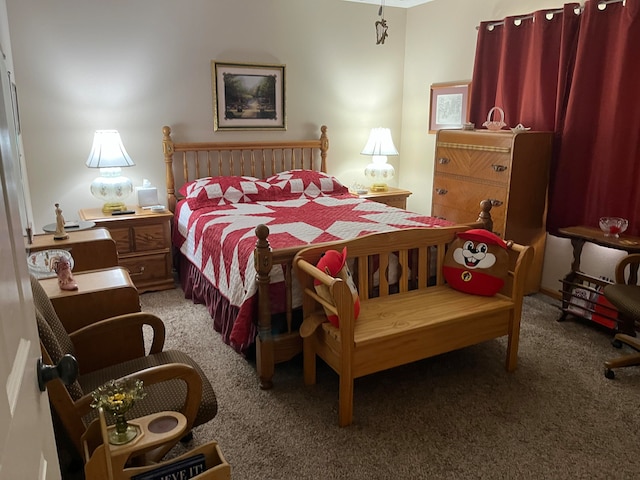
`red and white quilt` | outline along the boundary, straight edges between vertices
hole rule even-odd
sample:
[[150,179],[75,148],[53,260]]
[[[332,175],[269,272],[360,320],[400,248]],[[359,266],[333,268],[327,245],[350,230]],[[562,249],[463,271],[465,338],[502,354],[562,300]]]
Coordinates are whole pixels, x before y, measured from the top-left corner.
[[[283,200],[247,201],[240,203],[221,202],[192,210],[187,200],[181,201],[176,210],[176,227],[174,231],[174,244],[189,261],[194,264],[215,288],[234,306],[241,310],[232,327],[228,342],[240,351],[253,342],[258,329],[255,324],[252,298],[257,294],[256,275],[253,258],[256,239],[254,231],[259,224],[267,225],[270,232],[268,239],[272,250],[290,247],[348,239],[371,233],[413,227],[435,227],[452,225],[447,221],[414,213],[356,197],[347,193],[345,188],[338,193],[320,193],[315,197],[298,193],[292,194]],[[271,274],[271,282],[283,282],[283,274],[281,265],[274,265]],[[294,307],[300,305],[299,295],[294,292]]]
[[[321,196],[314,198],[303,197],[281,201],[231,204],[192,211],[186,203],[181,203],[177,212],[177,228],[174,235],[174,243],[188,260],[198,267],[204,275],[229,301],[231,305],[242,307],[257,291],[253,258],[256,239],[254,231],[259,224],[266,224],[270,230],[269,243],[273,249],[348,239],[374,232],[381,232],[410,227],[434,227],[450,225],[450,222],[425,216],[347,195],[337,196]],[[230,341],[235,345],[246,345],[252,343],[256,331],[253,320],[253,311],[237,319],[232,329]],[[272,282],[283,282],[282,267],[274,264],[271,276]],[[299,296],[294,294],[294,307],[299,305],[295,298]],[[242,337],[246,334],[252,338]]]

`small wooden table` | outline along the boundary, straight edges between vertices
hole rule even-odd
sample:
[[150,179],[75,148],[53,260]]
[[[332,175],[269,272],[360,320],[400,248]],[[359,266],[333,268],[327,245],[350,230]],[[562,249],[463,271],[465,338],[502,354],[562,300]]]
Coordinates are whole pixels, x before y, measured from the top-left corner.
[[67,291],[59,289],[57,277],[39,280],[42,286],[49,297],[60,320],[68,333],[75,331],[85,326],[107,318],[119,315],[141,311],[138,291],[132,281],[126,269],[118,267],[72,274],[78,286],[78,291]]
[[106,228],[97,228],[88,230],[68,232],[70,236],[66,239],[56,241],[51,234],[34,235],[31,245],[25,239],[25,246],[28,255],[34,252],[55,249],[68,250],[73,258],[74,264],[73,271],[74,273],[83,271],[113,267],[118,265],[118,255],[115,242]]
[[[617,321],[617,312],[611,307],[601,308],[597,301],[601,288],[611,282],[588,275],[580,271],[581,255],[585,243],[589,242],[602,246],[632,253],[640,253],[640,238],[628,235],[622,235],[618,238],[605,236],[601,229],[587,226],[573,226],[559,229],[559,236],[571,239],[573,250],[573,259],[570,270],[562,280],[562,314],[558,321],[564,320],[568,314],[592,320],[594,312],[602,319],[599,323],[617,328],[618,332],[635,336],[635,329],[633,325],[626,325]],[[576,287],[590,293],[590,298],[586,299],[575,295]],[[578,297],[580,303],[579,308],[575,307]]]

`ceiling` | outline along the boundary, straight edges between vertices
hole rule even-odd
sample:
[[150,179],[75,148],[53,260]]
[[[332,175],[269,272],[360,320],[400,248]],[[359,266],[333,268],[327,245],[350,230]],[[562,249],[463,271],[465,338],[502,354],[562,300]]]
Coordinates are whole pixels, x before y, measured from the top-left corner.
[[410,8],[411,7],[427,3],[434,0],[345,0],[346,1],[361,3],[373,4],[379,6],[384,1],[384,5],[390,7]]

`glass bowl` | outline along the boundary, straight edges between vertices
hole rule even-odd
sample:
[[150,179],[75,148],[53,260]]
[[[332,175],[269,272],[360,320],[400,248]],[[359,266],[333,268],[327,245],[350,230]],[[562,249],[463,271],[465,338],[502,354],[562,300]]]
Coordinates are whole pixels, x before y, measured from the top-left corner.
[[623,218],[617,217],[601,217],[599,221],[599,225],[601,229],[604,233],[605,237],[611,237],[618,238],[620,234],[626,230],[628,226],[628,220]]

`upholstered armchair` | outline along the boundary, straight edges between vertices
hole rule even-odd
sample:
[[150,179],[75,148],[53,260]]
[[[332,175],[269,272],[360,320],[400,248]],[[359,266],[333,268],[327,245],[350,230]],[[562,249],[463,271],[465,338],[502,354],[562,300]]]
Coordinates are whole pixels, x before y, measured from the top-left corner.
[[[186,432],[214,418],[217,412],[217,401],[213,388],[198,364],[183,352],[163,349],[165,330],[162,320],[151,314],[139,312],[106,319],[90,325],[68,334],[62,325],[46,293],[33,275],[31,280],[43,360],[46,365],[57,365],[65,355],[73,355],[77,360],[79,371],[77,379],[66,385],[59,378],[47,383],[48,394],[53,411],[80,456],[82,452],[81,436],[98,413],[91,407],[92,399],[91,392],[109,380],[130,376],[143,380],[146,397],[140,401],[128,412],[127,417],[131,419],[163,411],[178,411],[185,415],[187,422]],[[150,326],[154,334],[147,354],[145,350],[143,326]],[[173,447],[175,443],[166,445],[153,453],[147,460],[157,460]]]

